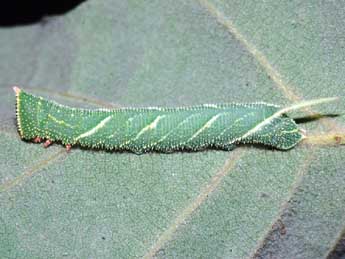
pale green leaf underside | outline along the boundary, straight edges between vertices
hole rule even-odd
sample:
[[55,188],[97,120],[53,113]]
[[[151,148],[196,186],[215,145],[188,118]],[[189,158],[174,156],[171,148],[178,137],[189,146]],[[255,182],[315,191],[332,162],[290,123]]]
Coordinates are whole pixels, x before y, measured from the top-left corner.
[[[0,101],[1,134],[0,145],[0,253],[5,258],[109,258],[150,256],[184,258],[188,257],[211,258],[275,257],[302,258],[323,258],[330,254],[344,231],[345,200],[344,147],[308,147],[302,144],[287,152],[248,147],[242,147],[233,152],[213,151],[195,153],[153,154],[138,156],[126,153],[118,154],[77,149],[67,155],[58,145],[47,149],[20,140],[15,127],[14,98],[10,85],[16,84],[69,105],[90,107],[108,101],[113,106],[176,106],[210,103],[263,101],[285,105],[301,99],[306,100],[329,96],[344,97],[343,80],[345,74],[343,42],[345,16],[340,2],[321,2],[290,1],[285,3],[242,1],[143,1],[89,0],[63,16],[48,20],[44,25],[33,25],[0,29]],[[302,128],[314,133],[332,130],[344,132],[344,116],[301,124]],[[330,113],[344,111],[344,101],[332,105],[322,105],[318,111]]]

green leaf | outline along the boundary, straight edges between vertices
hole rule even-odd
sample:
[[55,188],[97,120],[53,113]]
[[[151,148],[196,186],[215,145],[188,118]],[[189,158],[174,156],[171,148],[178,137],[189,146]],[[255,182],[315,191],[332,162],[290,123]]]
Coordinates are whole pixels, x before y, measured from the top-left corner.
[[[345,134],[345,116],[305,121],[301,126],[314,137],[286,152],[259,147],[242,146],[231,152],[215,151],[165,154],[153,153],[141,155],[74,149],[69,154],[58,144],[45,149],[40,145],[20,140],[15,124],[15,97],[10,86],[15,84],[69,105],[82,107],[117,106],[178,106],[205,103],[262,101],[284,105],[299,101],[334,96],[343,97],[345,16],[341,2],[324,2],[314,3],[303,1],[275,2],[201,0],[197,1],[144,1],[88,0],[64,15],[47,18],[44,23],[0,29],[0,121],[0,255],[5,258],[121,258],[125,257],[194,258],[241,258],[246,257],[271,258],[331,258],[345,252],[342,246],[345,230],[345,151],[341,137]],[[304,113],[296,113],[293,117],[304,117],[308,112],[344,113],[345,101],[327,104]]]

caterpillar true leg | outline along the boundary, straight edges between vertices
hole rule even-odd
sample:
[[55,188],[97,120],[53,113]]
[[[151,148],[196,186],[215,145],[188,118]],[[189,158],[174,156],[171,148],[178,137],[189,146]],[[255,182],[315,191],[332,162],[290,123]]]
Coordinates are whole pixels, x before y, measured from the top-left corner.
[[66,151],[69,152],[70,151],[72,146],[70,145],[72,144],[66,144]]
[[33,140],[34,143],[38,143],[42,142],[42,138],[37,136],[37,138],[36,136]]
[[44,144],[42,145],[46,148],[52,144],[52,141],[50,140],[46,140]]

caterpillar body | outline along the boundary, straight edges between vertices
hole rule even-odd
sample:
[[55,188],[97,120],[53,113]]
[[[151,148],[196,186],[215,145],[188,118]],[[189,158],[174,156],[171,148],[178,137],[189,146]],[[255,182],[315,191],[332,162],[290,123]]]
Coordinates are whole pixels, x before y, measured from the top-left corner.
[[283,109],[276,105],[261,102],[257,103],[208,104],[186,107],[172,108],[158,107],[136,108],[98,109],[93,110],[68,107],[46,99],[28,93],[14,86],[16,97],[16,111],[18,130],[21,138],[38,142],[45,139],[45,146],[56,141],[66,145],[68,150],[74,145],[79,145],[83,147],[100,148],[111,150],[125,150],[134,152],[138,154],[150,151],[169,152],[180,150],[189,150],[196,151],[208,148],[214,148],[230,150],[240,143],[257,143],[274,147],[278,149],[285,150],[292,148],[305,136],[294,121],[285,114],[289,111],[299,109],[303,107],[334,100],[336,98],[327,98],[302,102]]

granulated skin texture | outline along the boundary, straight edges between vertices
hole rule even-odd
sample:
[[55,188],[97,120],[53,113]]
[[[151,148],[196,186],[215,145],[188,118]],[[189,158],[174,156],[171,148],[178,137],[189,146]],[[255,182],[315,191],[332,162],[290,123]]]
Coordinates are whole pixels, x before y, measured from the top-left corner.
[[237,143],[258,143],[284,150],[292,148],[304,137],[294,121],[284,114],[276,114],[281,109],[276,105],[264,103],[249,103],[207,104],[187,107],[169,108],[159,107],[137,108],[102,109],[92,110],[68,107],[25,92],[16,87],[17,103],[17,115],[18,129],[22,138],[30,140],[37,138],[60,142],[66,145],[79,145],[85,147],[113,150],[128,150],[139,154],[150,151],[169,152],[180,150],[189,150],[196,151],[208,148],[214,148],[232,150]]

